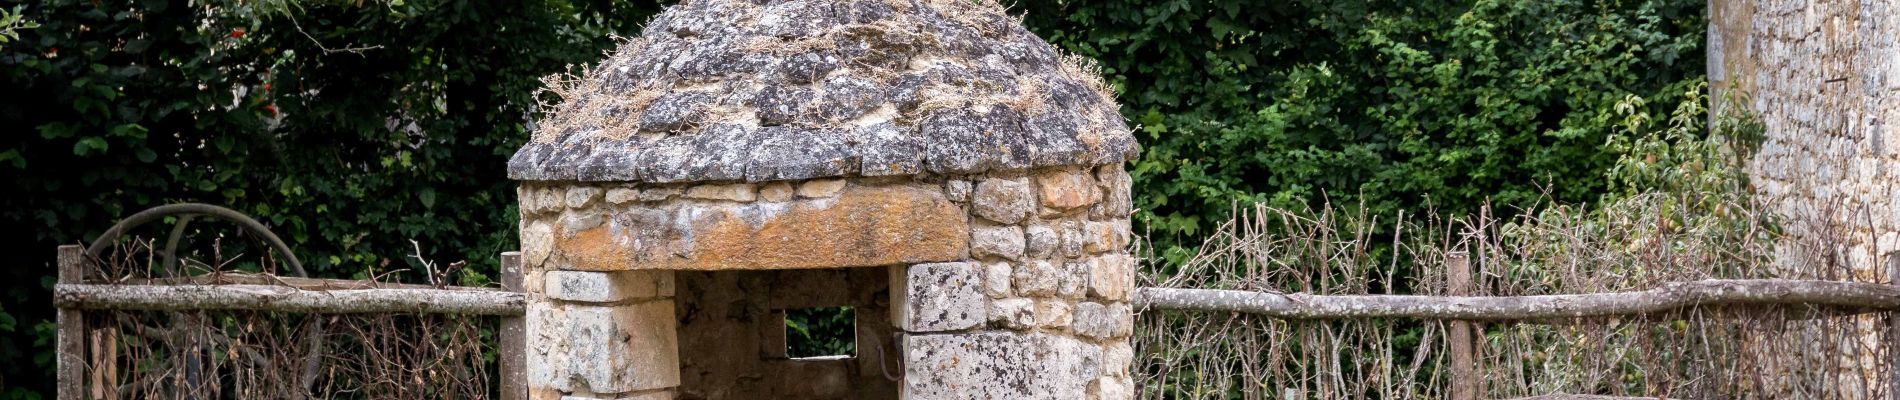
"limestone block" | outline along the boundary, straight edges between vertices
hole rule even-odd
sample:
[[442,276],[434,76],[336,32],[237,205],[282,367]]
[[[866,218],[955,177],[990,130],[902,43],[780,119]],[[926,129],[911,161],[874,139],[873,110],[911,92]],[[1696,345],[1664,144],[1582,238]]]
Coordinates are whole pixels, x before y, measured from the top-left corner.
[[544,186],[534,190],[535,201],[537,208],[533,211],[540,212],[559,212],[565,205],[565,191],[562,187],[556,186]]
[[747,183],[734,183],[732,184],[718,184],[694,186],[686,190],[684,196],[690,198],[710,200],[720,200],[742,202],[751,202],[757,199],[756,185]]
[[1100,189],[1091,174],[1083,171],[1065,169],[1046,172],[1037,176],[1036,179],[1043,206],[1059,210],[1068,210],[1095,204],[1101,197]]
[[1023,231],[1020,227],[1012,226],[992,226],[988,227],[976,227],[971,232],[970,250],[972,257],[979,257],[992,256],[1012,260],[1017,260],[1022,256],[1025,244]]
[[974,213],[986,219],[1005,224],[1015,224],[1020,222],[1034,209],[1034,198],[1027,184],[1013,180],[1003,179],[987,179],[976,185],[973,197]]
[[606,395],[584,396],[573,395],[567,396],[561,396],[559,400],[670,400],[675,399],[671,390],[658,390],[647,392]]
[[644,202],[654,202],[667,200],[679,195],[682,193],[682,189],[675,186],[669,186],[665,187],[651,187],[640,189],[637,194],[636,200]]
[[1109,254],[1097,257],[1089,261],[1090,270],[1088,274],[1089,288],[1089,296],[1098,299],[1112,301],[1128,301],[1128,293],[1134,285],[1133,279],[1136,260],[1131,256],[1124,254]]
[[791,183],[781,181],[764,184],[760,187],[758,197],[764,201],[773,202],[783,202],[792,199],[795,193],[795,189]]
[[1008,263],[1002,262],[996,262],[985,265],[984,276],[984,285],[985,293],[992,298],[1004,298],[1009,296],[1012,292],[1012,268]]
[[1036,327],[1036,308],[1034,300],[1023,298],[1012,298],[1008,299],[995,300],[990,303],[989,318],[992,323],[1011,329],[1022,330],[1032,329]]
[[521,246],[525,261],[528,266],[540,266],[545,262],[551,253],[554,236],[553,226],[546,221],[540,220],[528,221],[524,219],[522,231],[520,235]]
[[1120,163],[1100,166],[1096,168],[1096,177],[1103,193],[1103,198],[1091,209],[1091,213],[1098,218],[1125,218],[1132,214],[1132,199],[1131,192],[1132,180]]
[[616,205],[621,205],[638,200],[640,194],[639,190],[625,187],[619,187],[610,189],[605,192],[605,199],[608,203]]
[[1073,318],[1073,308],[1068,301],[1060,299],[1038,299],[1036,303],[1036,321],[1042,328],[1061,329],[1071,325]]
[[905,338],[904,393],[907,399],[924,400],[947,399],[1056,399],[1067,400],[1084,398],[1090,384],[1100,373],[1100,348],[1075,339],[1043,333],[984,332],[967,334],[912,335]]
[[974,328],[987,321],[987,298],[983,292],[983,268],[972,262],[953,262],[912,265],[905,271],[901,289],[896,291],[903,310],[897,324],[899,329],[911,332],[933,332]]
[[566,341],[569,335],[565,309],[561,305],[544,301],[535,301],[528,304],[525,311],[524,320],[527,373],[530,388],[568,391],[572,390],[568,372],[569,360],[568,353],[569,345]]
[[837,196],[844,189],[846,182],[841,179],[818,179],[804,182],[797,189],[797,195],[806,198],[827,198]]
[[1060,275],[1061,271],[1048,261],[1036,260],[1021,264],[1012,271],[1013,288],[1019,296],[1047,296],[1055,294],[1060,284]]
[[1073,327],[1075,332],[1080,335],[1101,339],[1126,337],[1132,329],[1133,319],[1132,309],[1124,303],[1105,304],[1092,302],[1083,302],[1076,305],[1073,317]]
[[567,189],[564,202],[567,207],[571,209],[579,209],[587,207],[600,198],[602,191],[600,188],[589,186],[578,186]]
[[1130,240],[1131,230],[1126,219],[1110,221],[1090,221],[1083,224],[1087,235],[1084,244],[1084,250],[1089,253],[1098,253],[1121,250],[1126,248]]
[[798,200],[782,203],[718,203],[694,202],[617,208],[600,224],[587,228],[559,227],[552,247],[564,257],[562,269],[592,271],[642,269],[707,270],[832,268],[893,265],[966,259],[969,253],[967,215],[959,206],[944,199],[940,189],[921,186],[850,186],[835,198]]
[[1070,261],[1064,263],[1059,275],[1058,296],[1068,299],[1082,299],[1087,292],[1088,284],[1088,275],[1091,267],[1087,261]]
[[962,180],[949,180],[945,185],[946,197],[952,201],[961,202],[965,202],[969,201],[973,190],[973,186],[970,181]]
[[1081,258],[1084,254],[1084,250],[1087,240],[1087,236],[1085,232],[1085,223],[1082,221],[1075,221],[1063,221],[1059,232],[1061,236],[1060,245],[1060,251],[1063,256],[1071,258]]
[[517,194],[518,210],[524,215],[529,213],[538,212],[540,207],[537,203],[537,196],[535,196],[535,189],[525,185],[519,185],[517,188]]
[[1036,224],[1025,229],[1026,239],[1025,255],[1031,258],[1047,258],[1053,255],[1061,239],[1055,230],[1046,225]]
[[1114,341],[1103,346],[1102,371],[1103,376],[1131,376],[1135,354],[1131,344],[1125,341]]
[[550,298],[567,301],[603,303],[617,302],[632,299],[652,298],[662,296],[670,296],[673,285],[673,271],[627,271],[605,272],[573,271],[549,271],[545,279],[545,294]]
[[1104,376],[1092,382],[1088,390],[1088,400],[1132,400],[1136,396],[1133,380],[1123,376]]
[[650,301],[631,305],[607,307],[570,306],[567,312],[569,320],[569,371],[574,381],[584,384],[590,393],[618,393],[672,387],[680,384],[677,334],[677,325],[673,303],[669,301]]

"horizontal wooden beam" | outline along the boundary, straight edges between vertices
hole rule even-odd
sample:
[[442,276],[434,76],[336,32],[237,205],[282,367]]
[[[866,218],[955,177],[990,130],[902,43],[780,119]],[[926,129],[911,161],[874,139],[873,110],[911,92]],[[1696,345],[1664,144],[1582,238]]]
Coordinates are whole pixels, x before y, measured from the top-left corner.
[[431,313],[514,316],[525,314],[526,294],[481,288],[397,288],[375,289],[308,290],[288,286],[239,284],[219,285],[149,285],[59,284],[55,288],[55,303],[57,307],[93,310],[152,310],[157,311],[236,310],[343,314],[378,313]]
[[1649,290],[1609,293],[1494,297],[1468,296],[1368,295],[1316,295],[1209,289],[1138,288],[1134,302],[1138,310],[1176,310],[1249,313],[1284,319],[1317,319],[1406,318],[1452,320],[1503,321],[1553,320],[1592,317],[1650,315],[1694,307],[1734,305],[1776,306],[1807,306],[1854,309],[1867,311],[1900,310],[1900,286],[1854,282],[1764,279],[1760,280],[1709,280],[1671,283]]

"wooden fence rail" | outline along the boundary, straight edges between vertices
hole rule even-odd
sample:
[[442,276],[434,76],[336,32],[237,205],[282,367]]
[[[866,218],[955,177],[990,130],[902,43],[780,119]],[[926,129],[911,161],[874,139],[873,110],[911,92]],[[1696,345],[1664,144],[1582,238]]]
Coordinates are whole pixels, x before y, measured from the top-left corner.
[[1735,280],[1712,279],[1698,281],[1670,283],[1649,290],[1608,293],[1523,296],[1316,295],[1209,289],[1138,288],[1134,302],[1137,310],[1180,310],[1248,313],[1287,319],[1407,318],[1476,321],[1523,321],[1528,322],[1594,317],[1652,315],[1695,307],[1731,305],[1786,306],[1820,306],[1867,312],[1900,310],[1900,286],[1876,283],[1767,279]]
[[240,275],[206,276],[152,279],[105,284],[86,281],[91,262],[81,246],[59,247],[59,280],[54,289],[54,302],[58,310],[57,399],[113,397],[100,395],[103,383],[96,380],[87,391],[86,310],[211,311],[241,310],[331,314],[403,313],[483,315],[500,317],[499,343],[502,400],[526,399],[525,333],[522,328],[527,296],[523,291],[519,252],[501,253],[502,289],[390,284],[360,281]]

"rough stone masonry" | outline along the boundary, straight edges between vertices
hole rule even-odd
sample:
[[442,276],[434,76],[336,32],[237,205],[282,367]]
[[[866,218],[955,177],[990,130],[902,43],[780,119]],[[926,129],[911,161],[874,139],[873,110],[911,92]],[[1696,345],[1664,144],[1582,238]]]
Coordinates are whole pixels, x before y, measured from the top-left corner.
[[[602,63],[578,76],[548,79],[561,101],[509,164],[510,177],[519,181],[522,247],[531,302],[527,318],[531,398],[735,399],[746,398],[1132,399],[1131,295],[1136,261],[1129,253],[1130,178],[1121,165],[1139,152],[1111,94],[1087,61],[1060,53],[991,1],[937,0],[766,1],[699,0],[668,8]],[[857,310],[855,355],[805,359],[785,357],[785,309],[847,305]]]

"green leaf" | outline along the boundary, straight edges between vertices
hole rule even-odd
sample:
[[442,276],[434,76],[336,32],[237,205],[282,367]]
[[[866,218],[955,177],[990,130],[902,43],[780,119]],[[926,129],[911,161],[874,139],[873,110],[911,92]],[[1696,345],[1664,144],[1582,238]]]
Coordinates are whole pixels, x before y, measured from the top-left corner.
[[97,137],[85,137],[75,142],[73,148],[73,155],[84,156],[95,153],[102,153],[108,149],[108,144],[103,138]]
[[425,187],[419,190],[417,194],[419,199],[425,208],[433,208],[436,200],[436,193],[434,189]]

